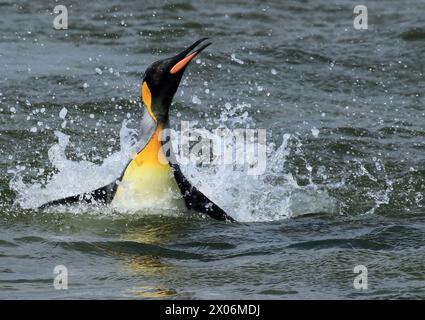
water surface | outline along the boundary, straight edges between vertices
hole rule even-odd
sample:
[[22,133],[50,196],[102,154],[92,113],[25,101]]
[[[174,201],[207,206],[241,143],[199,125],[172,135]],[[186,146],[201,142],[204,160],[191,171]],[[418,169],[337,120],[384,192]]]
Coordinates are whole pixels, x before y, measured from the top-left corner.
[[[119,299],[128,298],[216,299],[237,298],[280,299],[312,299],[425,298],[425,199],[425,124],[424,88],[425,57],[424,1],[366,1],[369,12],[369,30],[359,32],[352,27],[354,1],[111,1],[73,2],[69,7],[69,30],[52,29],[54,2],[37,1],[0,1],[0,297],[32,299],[49,298]],[[177,127],[180,120],[195,121],[196,127],[266,128],[269,149],[266,173],[257,177],[226,167],[186,167],[184,171],[200,189],[240,221],[232,225],[193,215],[155,215],[150,212],[114,212],[107,208],[69,208],[47,211],[34,210],[39,200],[86,185],[101,183],[118,165],[142,114],[138,103],[142,73],[151,62],[172,54],[201,37],[210,37],[214,43],[187,70],[171,110],[172,126]],[[69,272],[69,289],[60,291],[53,289],[54,266],[66,265]],[[368,290],[360,291],[353,288],[355,265],[368,267]]]

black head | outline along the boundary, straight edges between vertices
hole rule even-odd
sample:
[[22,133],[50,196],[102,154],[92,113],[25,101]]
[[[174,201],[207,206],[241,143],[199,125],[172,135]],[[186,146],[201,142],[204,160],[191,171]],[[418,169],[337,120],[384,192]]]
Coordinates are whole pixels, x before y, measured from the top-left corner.
[[199,44],[208,38],[204,38],[199,40],[175,56],[170,58],[154,62],[153,64],[148,67],[145,73],[142,85],[142,101],[153,119],[159,124],[165,124],[168,120],[168,114],[172,99],[177,90],[185,70],[189,62],[211,43],[206,43],[198,49],[194,50]]

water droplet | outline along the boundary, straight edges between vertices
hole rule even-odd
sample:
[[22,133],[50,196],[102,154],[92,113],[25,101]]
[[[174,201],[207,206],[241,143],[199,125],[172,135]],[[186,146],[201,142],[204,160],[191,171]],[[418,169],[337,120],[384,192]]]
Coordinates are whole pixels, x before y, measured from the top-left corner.
[[192,99],[192,103],[200,105],[202,103],[200,99],[196,96],[193,96]]
[[67,109],[64,107],[63,107],[60,112],[59,115],[60,118],[63,119],[66,117],[67,113]]
[[236,58],[236,55],[235,54],[231,54],[231,60],[237,63],[243,65],[241,64],[245,64],[243,63],[245,62],[240,59]]
[[311,134],[312,132],[313,137],[317,138],[319,135],[320,131],[316,128],[315,127],[311,129]]

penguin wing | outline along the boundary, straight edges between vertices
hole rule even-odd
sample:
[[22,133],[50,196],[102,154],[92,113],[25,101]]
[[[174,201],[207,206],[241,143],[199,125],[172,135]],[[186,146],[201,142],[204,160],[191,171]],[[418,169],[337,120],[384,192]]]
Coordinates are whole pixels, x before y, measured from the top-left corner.
[[111,202],[116,191],[117,185],[115,181],[114,182],[90,192],[80,194],[57,200],[51,201],[42,205],[37,209],[44,209],[51,206],[62,205],[66,205],[83,202],[88,203],[107,204]]
[[178,185],[180,189],[187,208],[197,211],[201,213],[206,214],[213,218],[217,220],[226,221],[236,221],[222,209],[208,198],[188,181],[188,180],[183,174],[178,164],[170,162],[171,168],[172,166],[174,172],[174,176]]
[[169,163],[173,170],[174,177],[180,190],[186,206],[188,208],[207,215],[217,220],[226,221],[236,221],[222,209],[207,197],[194,186],[190,182],[183,174],[177,161],[173,149],[173,145],[170,134],[170,124],[167,122],[162,139],[163,146]]

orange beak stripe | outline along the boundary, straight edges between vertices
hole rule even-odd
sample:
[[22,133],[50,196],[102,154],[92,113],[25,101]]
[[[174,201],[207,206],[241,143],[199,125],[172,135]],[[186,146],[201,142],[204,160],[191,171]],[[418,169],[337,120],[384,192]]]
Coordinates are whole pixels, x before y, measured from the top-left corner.
[[171,74],[174,74],[178,72],[182,69],[196,56],[198,52],[193,52],[193,53],[189,55],[174,65],[172,69],[170,71]]

